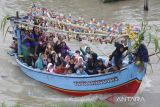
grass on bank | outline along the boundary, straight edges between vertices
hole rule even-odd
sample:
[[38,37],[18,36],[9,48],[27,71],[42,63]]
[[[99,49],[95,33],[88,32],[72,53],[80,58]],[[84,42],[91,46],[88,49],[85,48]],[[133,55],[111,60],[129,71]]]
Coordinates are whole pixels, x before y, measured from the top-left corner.
[[[24,107],[19,103],[14,104],[16,105],[10,106],[13,107]],[[6,105],[8,104],[6,104],[4,102],[0,104],[0,107],[6,107],[10,107]]]
[[[102,102],[83,102],[85,103],[76,104],[78,105],[73,104],[73,105],[64,103],[56,104],[51,105],[53,104],[50,105],[42,105],[42,107],[108,107],[106,103]],[[16,104],[12,106],[8,106],[7,104],[3,103],[2,104],[1,102],[0,107],[24,107],[22,104],[18,103],[16,103]]]

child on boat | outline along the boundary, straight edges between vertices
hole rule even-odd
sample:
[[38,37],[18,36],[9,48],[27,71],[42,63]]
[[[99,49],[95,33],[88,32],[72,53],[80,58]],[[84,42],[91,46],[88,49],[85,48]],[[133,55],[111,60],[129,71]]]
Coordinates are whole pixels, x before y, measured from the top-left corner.
[[101,74],[101,73],[105,73],[107,70],[106,71],[107,68],[103,62],[104,61],[100,58],[101,59],[98,59],[97,67],[96,68],[97,72]]
[[78,69],[79,67],[80,66],[84,66],[85,69],[85,63],[82,57],[80,55],[77,59],[77,63],[76,61],[74,69]]
[[87,73],[86,73],[83,65],[80,65],[77,70],[76,73],[78,75],[87,75]]
[[47,72],[53,73],[54,67],[55,66],[51,63],[50,62],[47,66],[47,70],[46,68]]

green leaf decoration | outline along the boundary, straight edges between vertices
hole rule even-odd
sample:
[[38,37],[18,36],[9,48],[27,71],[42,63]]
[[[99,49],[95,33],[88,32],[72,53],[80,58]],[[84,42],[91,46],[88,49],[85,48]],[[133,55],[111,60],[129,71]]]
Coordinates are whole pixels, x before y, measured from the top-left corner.
[[155,52],[160,51],[159,43],[157,35],[154,37],[154,39],[155,51]]
[[151,39],[152,36],[150,32],[148,35],[148,41],[147,45],[148,47],[151,42],[152,38]]
[[138,42],[137,40],[138,44],[142,44],[140,43],[144,40],[143,39],[145,31],[141,31],[139,35],[138,36]]
[[3,36],[4,34],[5,28],[7,23],[8,17],[9,16],[4,16],[1,22],[1,24],[0,29],[2,30]]
[[5,33],[3,41],[4,40],[5,41],[6,36],[9,31],[9,28],[11,27],[8,26]]

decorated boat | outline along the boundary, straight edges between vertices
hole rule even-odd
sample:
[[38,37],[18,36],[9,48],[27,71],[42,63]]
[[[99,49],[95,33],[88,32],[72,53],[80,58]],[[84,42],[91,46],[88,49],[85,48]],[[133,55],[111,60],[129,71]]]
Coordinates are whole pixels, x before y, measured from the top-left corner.
[[[43,30],[47,32],[48,31],[64,33],[67,33],[83,35],[87,35],[87,37],[91,37],[88,35],[94,36],[92,35],[97,35],[94,37],[102,37],[101,35],[108,37],[107,35],[110,31],[102,31],[95,30],[94,33],[89,31],[91,31],[92,31],[88,26],[89,32],[86,28],[88,28],[83,26],[78,26],[73,24],[61,21],[56,20],[53,18],[47,19],[49,18],[48,16],[44,18],[44,16],[48,14],[43,11],[43,14],[41,18],[45,21],[46,21],[45,25],[39,26],[35,24],[31,23],[33,19],[30,15],[24,16],[19,16],[17,12],[17,17],[7,17],[10,21],[13,32],[12,33],[14,37],[15,38],[16,38],[18,43],[17,47],[18,49],[16,54],[15,55],[16,60],[22,72],[23,72],[28,76],[33,79],[45,84],[47,86],[53,89],[66,94],[76,96],[82,96],[92,94],[93,94],[116,93],[128,95],[134,95],[138,90],[140,86],[144,76],[145,76],[147,64],[144,63],[142,67],[137,66],[137,62],[133,61],[131,63],[130,58],[131,60],[130,54],[128,60],[124,60],[123,62],[123,66],[120,70],[112,72],[107,72],[102,74],[90,75],[73,75],[69,74],[65,75],[48,72],[44,70],[39,69],[29,66],[21,60],[21,47],[22,49],[21,42],[21,30],[23,26],[26,27],[30,26],[33,27],[33,26],[38,27]],[[65,25],[65,30],[54,26],[58,23],[59,24]],[[99,57],[106,61],[106,56],[99,56]],[[73,29],[69,31],[68,27]],[[131,36],[131,37],[134,36],[132,31]],[[74,29],[74,28],[78,28],[78,31]],[[37,15],[34,15],[34,19]],[[56,24],[52,23],[56,22]],[[117,32],[113,32],[116,33],[117,35]],[[46,23],[49,22],[49,24]],[[128,45],[130,45],[129,42]]]
[[[144,69],[138,69],[140,68],[136,66],[134,62],[130,64],[129,63],[128,61],[124,61],[124,66],[121,70],[114,72],[110,72],[105,74],[89,75],[82,76],[72,75],[66,75],[51,73],[41,70],[31,67],[22,62],[18,56],[16,54],[16,57],[15,57],[19,67],[25,74],[34,79],[45,84],[49,87],[53,89],[69,95],[80,96],[82,96],[90,94],[96,94],[111,93],[115,93],[132,94],[132,95],[136,93],[139,88],[146,71],[146,67],[145,65]],[[18,39],[18,42],[20,42],[20,31],[19,29],[15,29],[16,34],[18,34],[14,36]],[[19,50],[17,51],[20,51],[21,45],[20,47],[20,43],[18,44]],[[100,56],[101,58],[105,60],[105,56]]]
[[116,93],[126,95],[134,95],[138,90],[145,74],[146,70],[147,69],[140,70],[134,63],[130,64],[127,64],[125,67],[118,71],[99,75],[94,75],[78,76],[62,75],[58,74],[48,73],[45,71],[40,70],[27,66],[23,63],[16,57],[16,60],[21,70],[27,75],[33,79],[34,79],[45,84],[49,87],[60,92],[70,95],[77,96],[82,96],[92,94],[97,94],[112,93]]

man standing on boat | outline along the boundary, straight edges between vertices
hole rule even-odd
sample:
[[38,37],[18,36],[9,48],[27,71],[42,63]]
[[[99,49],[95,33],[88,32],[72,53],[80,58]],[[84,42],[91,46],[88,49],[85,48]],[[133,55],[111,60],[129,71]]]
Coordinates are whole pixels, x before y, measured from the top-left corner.
[[122,44],[116,43],[115,42],[115,46],[116,48],[113,52],[109,57],[109,60],[108,67],[112,66],[113,67],[109,70],[114,71],[116,71],[121,69],[122,65],[123,60],[122,62],[123,57],[123,53],[127,50],[128,50],[128,47],[124,47]]

